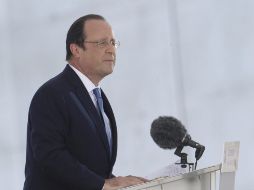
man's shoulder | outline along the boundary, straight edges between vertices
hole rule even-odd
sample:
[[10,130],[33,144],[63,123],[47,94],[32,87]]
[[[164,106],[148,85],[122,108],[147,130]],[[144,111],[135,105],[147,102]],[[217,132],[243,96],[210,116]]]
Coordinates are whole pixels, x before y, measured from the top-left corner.
[[[66,71],[66,67],[62,72],[45,82],[45,83],[41,85],[35,93],[34,97],[41,96],[51,96],[59,94],[63,94],[62,95],[71,90],[73,86],[72,86],[70,81],[68,79],[68,71]],[[71,77],[70,75],[69,77]]]
[[68,83],[64,76],[62,72],[61,73],[50,79],[43,84],[38,88],[37,92],[50,91],[57,91],[65,88],[64,87],[64,86],[68,86]]
[[70,91],[72,91],[72,88],[65,76],[64,72],[61,72],[61,73],[50,79],[40,86],[33,96],[31,101],[29,110],[36,112],[40,110],[48,110],[46,111],[55,110],[53,109],[58,108],[62,109],[62,107],[66,105],[65,104],[67,98]]

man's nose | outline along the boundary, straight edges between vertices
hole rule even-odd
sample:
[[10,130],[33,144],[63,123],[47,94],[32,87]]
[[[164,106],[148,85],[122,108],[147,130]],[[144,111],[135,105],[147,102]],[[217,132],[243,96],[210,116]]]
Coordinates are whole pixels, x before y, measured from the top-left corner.
[[106,49],[107,54],[108,53],[115,54],[116,50],[116,47],[112,44],[108,44],[107,48]]

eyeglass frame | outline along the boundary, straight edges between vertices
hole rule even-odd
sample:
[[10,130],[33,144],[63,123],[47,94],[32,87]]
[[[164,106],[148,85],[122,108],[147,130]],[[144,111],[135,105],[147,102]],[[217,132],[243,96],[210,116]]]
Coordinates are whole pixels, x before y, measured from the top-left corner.
[[93,41],[84,41],[84,43],[92,43],[96,44],[96,46],[100,48],[104,48],[110,45],[114,46],[116,49],[120,46],[120,41],[118,40],[112,39],[109,41],[105,40]]

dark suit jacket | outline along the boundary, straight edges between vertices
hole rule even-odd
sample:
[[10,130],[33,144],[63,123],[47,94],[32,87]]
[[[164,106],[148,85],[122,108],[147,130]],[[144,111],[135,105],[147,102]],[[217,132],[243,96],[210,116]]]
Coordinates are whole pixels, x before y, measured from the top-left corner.
[[84,85],[74,71],[73,71],[68,64],[62,73],[45,83],[35,94],[32,100],[29,111],[27,134],[27,148],[25,174],[26,178],[23,190],[101,190],[104,183],[104,179],[112,177],[112,169],[115,162],[117,149],[117,132],[115,119],[110,105],[103,91],[102,95],[104,102],[104,109],[111,123],[113,146],[112,155],[110,155],[109,147],[103,123]]

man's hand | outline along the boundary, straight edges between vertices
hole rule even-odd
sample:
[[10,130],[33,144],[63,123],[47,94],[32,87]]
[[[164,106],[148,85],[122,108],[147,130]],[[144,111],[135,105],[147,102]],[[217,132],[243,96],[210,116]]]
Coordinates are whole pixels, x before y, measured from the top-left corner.
[[114,190],[125,187],[138,184],[143,183],[149,181],[145,179],[140,177],[130,176],[123,177],[119,176],[121,177],[110,178],[112,179],[106,179],[105,182],[103,189],[104,190]]

